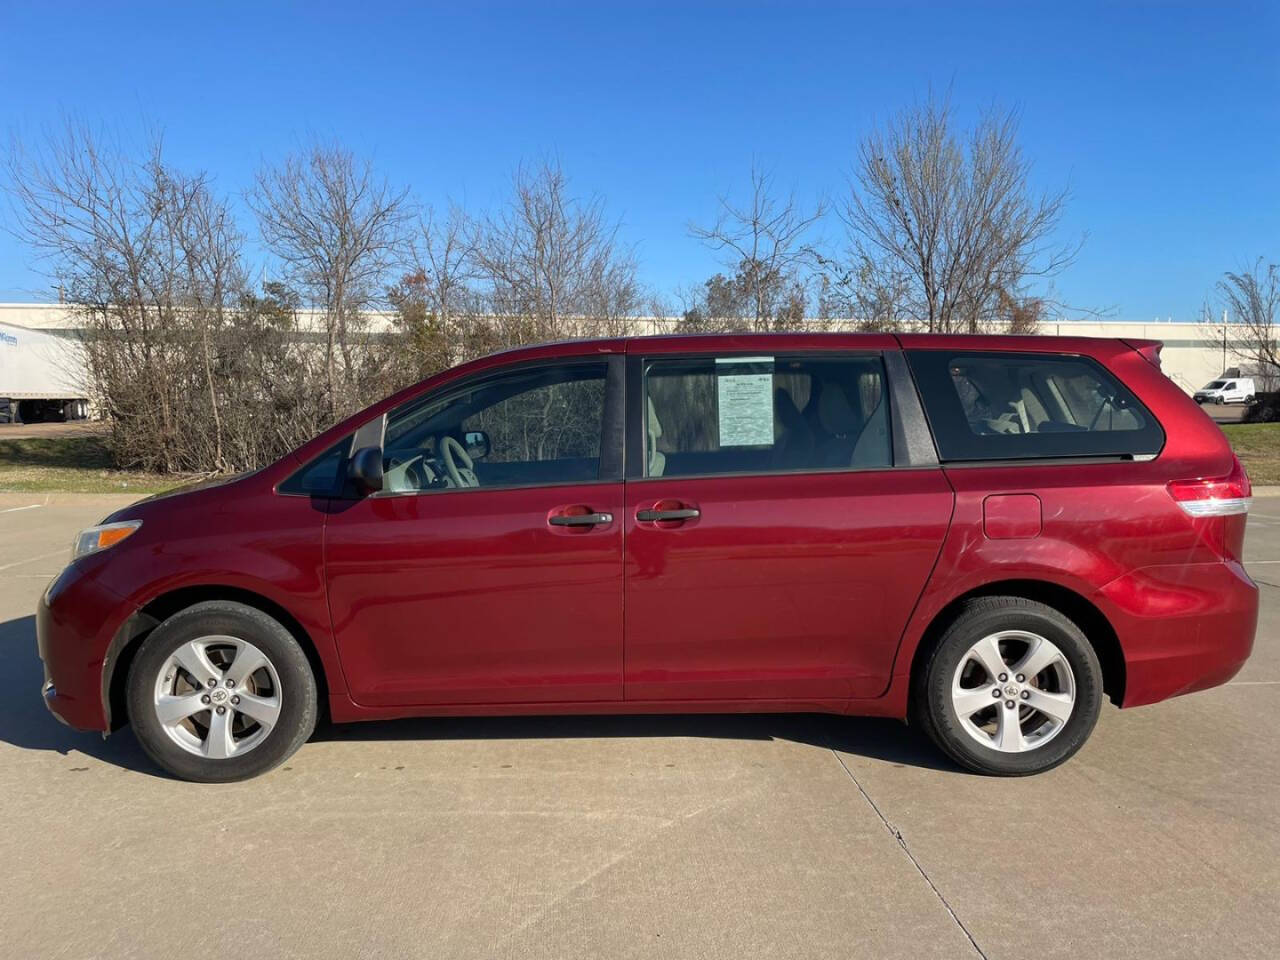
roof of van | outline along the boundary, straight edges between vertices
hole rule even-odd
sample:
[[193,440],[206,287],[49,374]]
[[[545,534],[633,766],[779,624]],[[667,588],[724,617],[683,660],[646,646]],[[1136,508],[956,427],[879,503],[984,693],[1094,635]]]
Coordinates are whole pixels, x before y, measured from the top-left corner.
[[526,353],[539,355],[559,353],[570,347],[573,353],[631,353],[643,350],[666,352],[725,349],[734,351],[757,349],[777,350],[858,348],[863,349],[936,349],[959,348],[970,350],[1089,353],[1121,345],[1145,354],[1160,348],[1161,340],[1044,335],[818,332],[762,332],[706,333],[688,333],[600,338],[574,338],[512,347],[497,351],[488,356],[507,356]]

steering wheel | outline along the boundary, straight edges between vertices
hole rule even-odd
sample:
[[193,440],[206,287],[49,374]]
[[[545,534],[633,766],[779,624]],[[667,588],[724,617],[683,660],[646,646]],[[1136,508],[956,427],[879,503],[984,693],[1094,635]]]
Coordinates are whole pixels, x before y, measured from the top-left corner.
[[442,457],[447,476],[454,486],[461,488],[479,487],[479,483],[473,468],[473,461],[461,443],[451,436],[444,435],[440,443]]

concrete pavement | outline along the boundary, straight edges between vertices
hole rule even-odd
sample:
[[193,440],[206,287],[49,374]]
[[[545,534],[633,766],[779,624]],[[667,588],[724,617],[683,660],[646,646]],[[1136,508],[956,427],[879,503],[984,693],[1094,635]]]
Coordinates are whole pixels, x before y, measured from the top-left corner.
[[0,952],[5,957],[395,957],[1155,957],[1273,957],[1280,954],[1280,750],[1280,500],[1256,500],[1246,553],[1264,594],[1255,656],[1232,685],[1125,713],[1106,706],[1091,744],[1067,766],[1033,779],[995,781],[958,772],[913,731],[887,721],[815,717],[557,718],[404,721],[324,729],[280,771],[249,783],[212,787],[169,781],[150,766],[127,730],[107,739],[67,731],[41,704],[32,612],[38,594],[63,563],[73,534],[124,500],[4,494],[0,499]]

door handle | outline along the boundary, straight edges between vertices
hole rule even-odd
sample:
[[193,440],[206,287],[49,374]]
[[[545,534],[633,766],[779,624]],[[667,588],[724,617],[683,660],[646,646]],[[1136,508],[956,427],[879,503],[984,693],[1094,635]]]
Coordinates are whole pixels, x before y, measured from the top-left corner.
[[700,517],[700,512],[699,508],[688,507],[686,508],[662,509],[642,509],[637,511],[636,516],[637,521],[646,522],[686,520]]
[[595,512],[582,514],[560,514],[551,516],[548,521],[552,526],[593,526],[613,522],[613,514],[605,512]]

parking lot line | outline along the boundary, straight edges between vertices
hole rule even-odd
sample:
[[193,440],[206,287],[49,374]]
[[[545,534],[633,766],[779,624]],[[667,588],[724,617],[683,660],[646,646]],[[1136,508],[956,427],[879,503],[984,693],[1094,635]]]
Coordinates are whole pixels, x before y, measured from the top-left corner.
[[4,565],[0,565],[0,571],[6,570],[23,565],[45,559],[66,554],[67,550],[56,550],[29,558],[12,562]]
[[43,504],[31,504],[29,505],[0,509],[0,513],[6,513],[22,511],[39,508],[43,506]]

